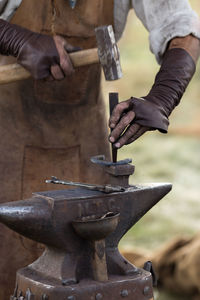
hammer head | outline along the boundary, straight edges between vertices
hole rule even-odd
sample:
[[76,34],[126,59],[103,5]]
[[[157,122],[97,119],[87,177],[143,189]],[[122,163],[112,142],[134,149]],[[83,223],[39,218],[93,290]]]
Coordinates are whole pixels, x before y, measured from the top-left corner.
[[102,26],[95,29],[96,36],[98,49],[99,58],[104,71],[105,76],[106,80],[110,81],[120,79],[122,76],[122,72],[120,62],[120,56],[118,47],[116,43],[114,34],[113,29],[111,25],[107,26]]

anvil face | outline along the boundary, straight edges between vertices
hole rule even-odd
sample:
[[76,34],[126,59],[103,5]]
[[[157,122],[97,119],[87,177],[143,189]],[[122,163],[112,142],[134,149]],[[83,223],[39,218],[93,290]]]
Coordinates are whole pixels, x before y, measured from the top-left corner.
[[[32,198],[27,200],[8,203],[0,206],[0,221],[17,232],[27,237],[46,245],[47,249],[41,257],[29,267],[45,277],[51,277],[57,280],[63,281],[67,284],[79,282],[85,278],[91,278],[91,271],[89,258],[92,254],[89,241],[83,239],[77,235],[72,226],[72,222],[83,217],[102,214],[109,212],[120,213],[120,219],[115,231],[106,237],[106,257],[108,269],[108,275],[133,275],[137,273],[138,269],[125,260],[118,251],[118,243],[125,233],[153,206],[171,190],[171,184],[151,184],[142,186],[131,186],[124,192],[105,194],[101,192],[78,189],[54,191],[35,193]],[[57,253],[57,270],[52,271],[48,266],[52,263],[55,253]]]
[[115,231],[105,240],[108,247],[116,247],[123,236],[137,221],[171,190],[171,184],[150,184],[141,186],[134,186],[127,188],[125,192],[121,192],[109,194],[96,191],[91,191],[84,189],[72,189],[34,193],[32,198],[27,200],[12,202],[0,205],[0,221],[15,231],[27,237],[44,244],[71,252],[72,248],[76,248],[76,243],[82,242],[77,236],[71,227],[71,222],[85,216],[90,216],[99,214],[103,214],[110,211],[120,213],[120,221]]

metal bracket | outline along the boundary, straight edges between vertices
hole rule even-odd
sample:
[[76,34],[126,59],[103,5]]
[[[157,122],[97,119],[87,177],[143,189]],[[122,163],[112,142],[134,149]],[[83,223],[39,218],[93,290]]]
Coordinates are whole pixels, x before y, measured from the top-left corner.
[[153,285],[153,287],[157,287],[157,277],[155,271],[153,267],[153,265],[151,261],[146,261],[148,262],[145,262],[143,269],[151,273],[152,277]]

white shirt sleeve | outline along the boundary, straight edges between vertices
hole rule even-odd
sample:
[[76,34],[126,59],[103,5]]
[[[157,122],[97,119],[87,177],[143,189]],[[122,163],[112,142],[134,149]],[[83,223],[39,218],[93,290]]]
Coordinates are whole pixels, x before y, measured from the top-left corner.
[[0,0],[0,19],[3,19],[9,21],[12,17],[16,10],[20,5],[22,1],[23,0]]
[[6,4],[8,1],[9,0],[0,0],[0,13],[2,13]]
[[198,16],[192,9],[188,1],[186,0],[132,0],[132,4],[137,16],[142,22],[149,32],[150,49],[155,55],[158,62],[161,63],[163,55],[170,40],[176,37],[182,37],[191,34],[200,39],[200,21]]
[[115,0],[114,3],[114,21],[115,37],[117,41],[119,40],[122,35],[123,32],[125,27],[128,14],[129,11],[131,7],[131,1],[129,0]]
[[[191,34],[200,39],[200,21],[198,16],[192,9],[188,1],[189,0],[114,0],[115,5],[114,8],[114,14],[115,32],[117,40],[120,38],[125,26],[128,13],[131,6],[131,1],[136,14],[146,28],[149,32],[150,49],[155,55],[158,62],[161,63],[163,55],[165,51],[169,41],[175,37],[182,37]],[[16,10],[21,4],[22,0],[0,0],[0,18],[9,21],[12,17]]]

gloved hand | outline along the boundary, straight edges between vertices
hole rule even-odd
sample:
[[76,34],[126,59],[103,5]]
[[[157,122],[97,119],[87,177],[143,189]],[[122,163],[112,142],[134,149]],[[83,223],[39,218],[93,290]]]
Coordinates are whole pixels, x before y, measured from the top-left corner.
[[174,108],[179,102],[187,86],[195,71],[195,63],[189,53],[183,49],[179,48],[174,48],[167,51],[164,57],[160,70],[155,78],[155,82],[151,90],[147,96],[140,98],[132,98],[126,101],[119,103],[115,108],[110,118],[109,125],[113,130],[109,138],[110,142],[114,144],[116,148],[119,148],[134,141],[135,140],[148,130],[153,130],[157,129],[163,133],[167,133],[169,122],[168,118]]
[[71,75],[74,71],[73,66],[67,53],[67,51],[72,52],[77,50],[77,48],[70,45],[66,42],[64,38],[57,36],[52,37],[47,35],[36,33],[29,30],[21,27],[17,25],[11,24],[3,20],[0,20],[0,53],[4,55],[11,55],[17,57],[18,63],[25,67],[31,74],[35,79],[43,79],[47,78],[52,80],[53,79],[61,80],[66,76]]

